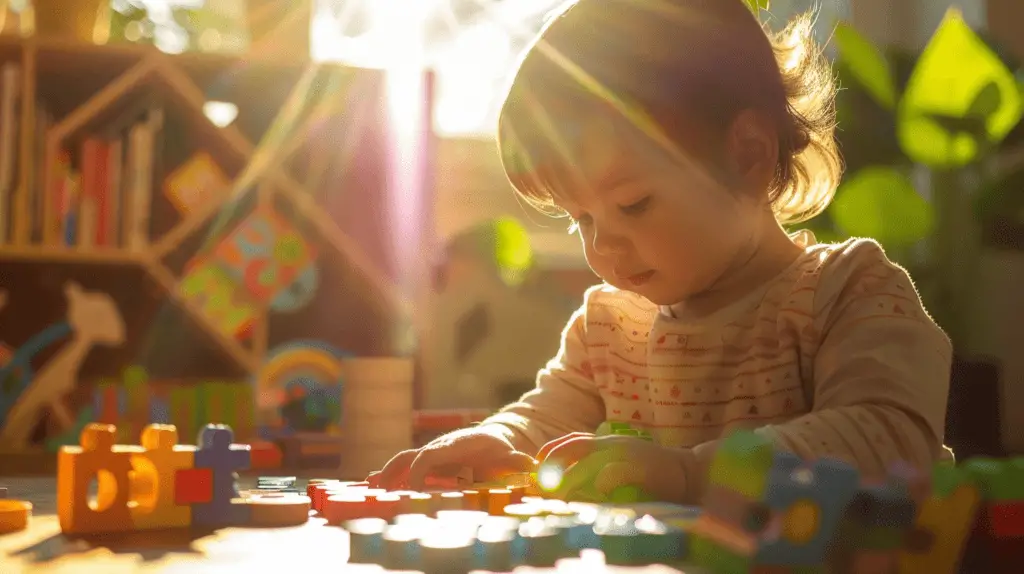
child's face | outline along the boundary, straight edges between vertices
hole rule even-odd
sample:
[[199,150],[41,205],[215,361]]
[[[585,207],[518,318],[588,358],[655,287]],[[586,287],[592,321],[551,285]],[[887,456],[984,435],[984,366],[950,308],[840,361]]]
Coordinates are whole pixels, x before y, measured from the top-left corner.
[[653,141],[634,130],[599,122],[589,122],[577,145],[577,159],[566,189],[556,203],[571,215],[577,227],[590,268],[611,285],[637,293],[657,304],[673,304],[704,291],[749,254],[765,217],[765,202],[751,194],[728,188],[695,161],[679,161]]

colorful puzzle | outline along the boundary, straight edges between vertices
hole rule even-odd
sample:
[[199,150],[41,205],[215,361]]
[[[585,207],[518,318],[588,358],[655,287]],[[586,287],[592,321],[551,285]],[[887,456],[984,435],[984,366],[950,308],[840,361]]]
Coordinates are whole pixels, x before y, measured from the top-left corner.
[[291,223],[269,208],[262,208],[254,211],[216,246],[213,255],[229,277],[239,284],[248,297],[262,305],[268,305],[297,281],[314,262],[316,255],[312,247]]
[[190,263],[179,285],[180,294],[185,300],[190,302],[224,334],[236,338],[245,338],[257,317],[257,309],[241,286],[237,278],[230,274],[220,263],[213,259],[199,259]]

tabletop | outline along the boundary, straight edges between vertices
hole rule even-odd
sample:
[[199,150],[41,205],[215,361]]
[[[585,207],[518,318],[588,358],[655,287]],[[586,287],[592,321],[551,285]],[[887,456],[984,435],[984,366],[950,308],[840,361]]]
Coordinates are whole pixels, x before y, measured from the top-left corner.
[[[26,531],[0,536],[0,574],[87,572],[109,574],[158,572],[163,573],[223,573],[263,571],[270,567],[323,566],[344,564],[348,558],[348,535],[342,528],[324,526],[324,519],[313,517],[303,526],[283,528],[228,528],[210,532],[199,532],[188,529],[153,531],[137,531],[77,537],[63,536],[55,512],[56,481],[51,478],[20,478],[0,478],[0,485],[8,487],[8,497],[32,502],[34,507],[29,527]],[[351,566],[343,571],[359,572],[365,568]]]
[[[348,564],[349,550],[348,533],[339,527],[326,525],[325,520],[314,515],[304,525],[284,528],[226,528],[211,532],[199,532],[192,529],[146,530],[75,537],[63,536],[56,515],[56,481],[52,478],[0,478],[0,486],[8,487],[7,498],[31,501],[34,507],[28,530],[0,536],[0,574],[88,574],[94,572],[98,574],[238,574],[300,568],[307,572],[343,572],[347,574],[382,574],[387,571],[377,566]],[[683,574],[681,570],[662,566],[628,568],[602,567],[581,570],[595,574],[641,573],[646,574]],[[519,568],[516,572],[537,574],[558,572],[552,568]],[[242,477],[239,488],[253,488],[255,479]]]

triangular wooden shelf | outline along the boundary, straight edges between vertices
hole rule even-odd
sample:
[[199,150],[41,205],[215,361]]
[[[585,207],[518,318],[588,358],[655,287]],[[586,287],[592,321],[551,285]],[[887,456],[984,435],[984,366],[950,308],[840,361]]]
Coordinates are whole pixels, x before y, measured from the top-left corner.
[[[411,306],[380,267],[366,255],[353,239],[335,224],[296,180],[280,169],[278,162],[267,161],[248,167],[242,174],[251,185],[235,185],[232,193],[225,194],[193,213],[151,244],[145,252],[130,254],[186,313],[215,339],[224,352],[248,372],[255,372],[259,367],[264,346],[256,344],[251,352],[233,338],[223,334],[197,309],[180,296],[177,287],[178,278],[164,265],[163,258],[200,230],[229,202],[251,192],[263,181],[289,202],[352,267],[374,292],[378,293],[399,315],[411,313]],[[206,99],[202,91],[180,67],[173,56],[150,50],[128,48],[140,56],[139,61],[70,112],[48,132],[45,145],[47,165],[54,160],[65,142],[88,127],[141,86],[154,82],[168,88],[160,94],[168,101],[194,117],[230,151],[247,162],[252,159],[256,147],[234,126],[219,128],[210,123],[203,112]],[[51,221],[56,208],[50,195],[46,193],[44,208],[46,221]],[[43,237],[46,244],[54,245],[58,242],[51,232]],[[52,174],[47,173],[46,189],[50,188]],[[265,330],[265,325],[256,328]]]

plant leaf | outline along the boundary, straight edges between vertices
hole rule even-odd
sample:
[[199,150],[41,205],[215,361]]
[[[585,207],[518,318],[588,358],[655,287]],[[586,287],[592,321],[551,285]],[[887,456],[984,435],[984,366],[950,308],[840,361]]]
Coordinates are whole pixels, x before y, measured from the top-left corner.
[[512,284],[519,283],[533,264],[533,252],[528,231],[519,221],[511,217],[500,217],[492,222],[490,226],[494,242],[494,255],[499,271],[506,282]]
[[892,111],[896,107],[897,93],[893,71],[889,62],[879,48],[848,23],[839,23],[833,36],[840,55],[840,63],[845,66],[853,77],[881,106]]
[[880,167],[862,169],[841,185],[830,208],[830,214],[837,228],[851,236],[870,237],[887,246],[897,247],[911,245],[928,236],[934,227],[935,215],[932,205],[917,193],[907,175],[897,169]]
[[905,152],[915,161],[939,168],[961,167],[975,160],[978,156],[999,143],[1021,119],[1024,108],[1021,91],[1013,74],[1002,61],[966,23],[957,9],[950,9],[920,57],[900,102],[898,113],[898,135]]

